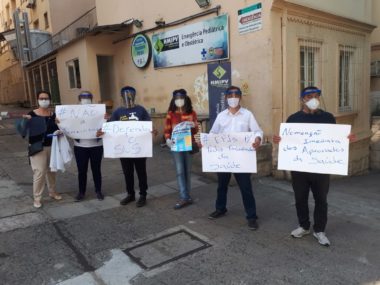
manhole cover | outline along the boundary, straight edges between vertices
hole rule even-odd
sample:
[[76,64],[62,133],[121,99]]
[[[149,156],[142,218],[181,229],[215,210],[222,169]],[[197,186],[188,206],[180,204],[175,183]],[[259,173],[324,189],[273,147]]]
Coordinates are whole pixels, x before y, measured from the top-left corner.
[[125,250],[124,251],[131,259],[145,269],[153,269],[161,266],[209,247],[212,246],[191,233],[184,230],[180,230],[173,233],[161,236]]

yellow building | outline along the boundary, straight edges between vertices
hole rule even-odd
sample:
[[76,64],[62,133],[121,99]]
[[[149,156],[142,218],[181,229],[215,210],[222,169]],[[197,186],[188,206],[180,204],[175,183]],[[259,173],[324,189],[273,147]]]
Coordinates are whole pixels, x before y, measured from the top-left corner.
[[[159,59],[159,50],[174,47],[168,36],[160,47],[155,40],[165,32],[169,35],[195,27],[224,14],[228,19],[227,57],[232,69],[232,84],[244,87],[243,105],[253,111],[263,129],[268,143],[273,134],[278,132],[280,123],[300,108],[299,93],[303,86],[316,85],[323,90],[323,107],[334,115],[339,123],[351,124],[353,132],[357,133],[358,141],[350,147],[350,174],[358,174],[368,170],[370,129],[369,123],[370,57],[370,34],[375,27],[372,23],[372,0],[357,1],[353,0],[264,0],[258,1],[236,0],[212,0],[209,6],[200,7],[195,0],[170,1],[126,0],[63,1],[43,0],[48,10],[52,38],[44,44],[51,45],[51,52],[26,64],[27,94],[32,94],[41,87],[59,86],[60,103],[71,104],[77,102],[77,96],[81,90],[91,90],[97,102],[107,102],[115,108],[121,103],[119,93],[121,87],[128,84],[137,88],[137,101],[154,113],[155,124],[161,124],[170,100],[172,90],[183,87],[189,92],[197,112],[205,117],[209,115],[207,60],[191,61],[193,51],[186,53],[174,64],[169,63],[170,59]],[[132,61],[131,44],[136,34],[145,34],[152,44],[154,57],[146,67],[140,68]],[[265,174],[276,168],[276,149],[266,145],[264,159],[269,163],[262,169]],[[189,38],[187,43],[194,46],[198,44],[194,34],[189,32],[183,36]],[[212,52],[200,49],[199,54],[203,53]],[[51,77],[55,76],[56,82],[51,83]],[[39,17],[39,26],[44,18]],[[49,76],[51,69],[55,74]],[[219,52],[215,49],[213,55]],[[271,152],[274,158],[272,163]]]

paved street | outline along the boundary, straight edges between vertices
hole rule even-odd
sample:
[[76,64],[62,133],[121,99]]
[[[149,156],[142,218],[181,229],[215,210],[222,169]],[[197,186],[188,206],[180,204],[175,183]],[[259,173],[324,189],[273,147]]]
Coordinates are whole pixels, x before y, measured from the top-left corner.
[[147,206],[138,209],[134,204],[120,207],[119,200],[125,196],[124,183],[119,159],[104,159],[102,166],[105,201],[96,201],[90,171],[86,201],[79,203],[73,202],[77,189],[76,167],[75,163],[64,173],[58,173],[58,191],[63,193],[63,200],[58,202],[50,200],[45,192],[42,209],[35,210],[32,205],[32,173],[26,153],[26,142],[14,131],[14,119],[5,119],[0,122],[0,284],[30,285],[39,284],[84,285],[89,284],[155,284],[201,284],[206,285],[229,284],[233,285],[256,284],[380,284],[380,172],[371,172],[364,176],[332,180],[329,197],[329,220],[326,233],[332,243],[330,248],[321,247],[312,235],[299,239],[292,239],[288,233],[297,226],[291,183],[266,177],[254,178],[254,189],[258,211],[260,228],[255,233],[247,228],[240,194],[234,182],[229,193],[228,215],[213,222],[206,217],[213,209],[216,190],[216,182],[213,175],[204,175],[200,170],[200,154],[195,156],[193,176],[193,191],[194,205],[177,211],[172,208],[178,199],[174,168],[169,151],[159,146],[154,146],[154,156],[148,160],[148,173],[149,193]]

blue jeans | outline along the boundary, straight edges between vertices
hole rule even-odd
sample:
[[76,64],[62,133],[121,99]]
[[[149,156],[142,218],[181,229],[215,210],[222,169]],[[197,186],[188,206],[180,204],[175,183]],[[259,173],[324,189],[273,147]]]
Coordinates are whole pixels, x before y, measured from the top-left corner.
[[[250,176],[252,175],[249,173],[234,173],[235,178],[239,186],[242,197],[243,202],[246,213],[246,217],[248,220],[257,219],[256,212],[256,205],[254,196],[252,190],[252,186]],[[226,211],[228,185],[230,181],[231,177],[231,173],[217,173],[218,179],[218,183],[216,205],[216,210],[222,211]]]
[[191,171],[192,157],[190,153],[191,152],[186,151],[184,152],[172,152],[176,169],[177,182],[178,182],[179,189],[180,199],[185,200],[191,199],[190,195],[189,195],[191,188]]

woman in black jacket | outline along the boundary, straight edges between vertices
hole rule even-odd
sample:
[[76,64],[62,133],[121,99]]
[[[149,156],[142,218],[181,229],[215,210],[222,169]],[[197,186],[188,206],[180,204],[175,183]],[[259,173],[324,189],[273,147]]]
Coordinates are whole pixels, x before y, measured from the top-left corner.
[[56,114],[49,109],[51,98],[50,92],[44,91],[40,91],[37,96],[39,108],[31,111],[23,117],[29,119],[29,150],[30,162],[33,172],[33,185],[34,207],[39,208],[42,206],[41,201],[46,181],[50,198],[57,200],[61,200],[63,197],[56,192],[56,179],[55,172],[51,172],[49,167],[52,139],[52,134],[59,129],[55,121],[56,119]]

